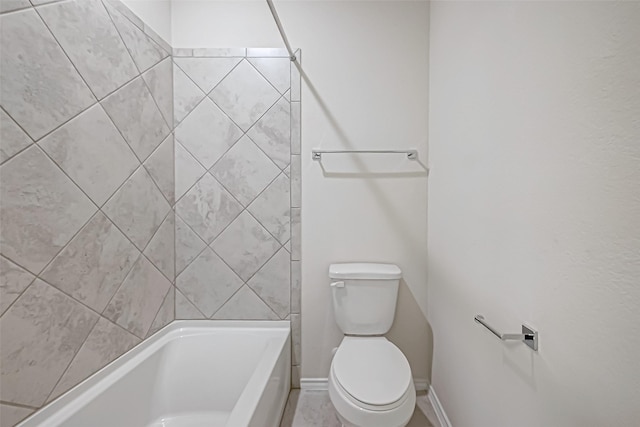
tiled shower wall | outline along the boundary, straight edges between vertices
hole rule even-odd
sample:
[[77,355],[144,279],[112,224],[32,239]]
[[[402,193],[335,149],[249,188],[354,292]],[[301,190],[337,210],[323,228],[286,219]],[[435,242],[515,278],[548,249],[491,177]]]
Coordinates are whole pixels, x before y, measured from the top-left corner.
[[133,22],[118,11],[123,5],[93,0],[54,2],[43,0],[1,0],[0,193],[0,261],[1,427],[11,426],[143,340],[174,318],[174,161],[171,48],[137,21]]
[[291,319],[293,332],[293,371],[294,385],[299,377],[300,345],[300,114],[300,79],[297,67],[290,60],[286,52],[279,49],[174,49],[174,96],[176,205],[176,319]]
[[45,1],[1,0],[0,224],[1,427],[11,426],[175,319],[250,319],[291,319],[293,332],[293,384],[300,382],[300,73],[284,52],[277,49],[176,49],[170,59],[171,48],[120,2],[113,0]]

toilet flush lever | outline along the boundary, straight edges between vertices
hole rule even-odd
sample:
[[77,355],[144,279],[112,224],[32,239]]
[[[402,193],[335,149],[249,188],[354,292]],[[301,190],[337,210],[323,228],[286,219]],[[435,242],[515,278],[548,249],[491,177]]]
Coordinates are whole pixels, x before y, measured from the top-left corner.
[[338,282],[333,282],[329,285],[332,287],[340,288],[344,288],[345,286],[345,285],[344,281],[336,281]]

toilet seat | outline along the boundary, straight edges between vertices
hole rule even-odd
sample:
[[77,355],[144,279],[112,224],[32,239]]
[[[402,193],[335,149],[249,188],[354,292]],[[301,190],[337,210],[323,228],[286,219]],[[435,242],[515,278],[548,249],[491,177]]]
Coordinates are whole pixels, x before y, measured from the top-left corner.
[[375,411],[387,411],[401,406],[409,394],[413,392],[413,385],[409,363],[403,353],[392,343],[383,337],[345,337],[334,357],[331,367],[331,373],[336,385],[351,402],[364,409]]

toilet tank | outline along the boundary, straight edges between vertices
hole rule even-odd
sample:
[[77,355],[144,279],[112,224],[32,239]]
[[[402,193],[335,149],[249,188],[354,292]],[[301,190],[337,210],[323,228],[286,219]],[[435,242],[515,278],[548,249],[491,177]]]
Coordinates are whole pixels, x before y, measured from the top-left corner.
[[336,322],[343,333],[351,335],[382,335],[388,332],[392,325],[395,314],[399,283],[402,273],[398,266],[391,264],[363,263],[330,264],[329,273],[331,284],[332,300]]

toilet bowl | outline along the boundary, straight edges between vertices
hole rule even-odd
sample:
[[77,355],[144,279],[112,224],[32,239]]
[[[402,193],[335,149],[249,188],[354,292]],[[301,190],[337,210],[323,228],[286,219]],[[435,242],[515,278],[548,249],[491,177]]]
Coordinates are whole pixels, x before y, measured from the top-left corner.
[[331,364],[329,379],[329,396],[344,427],[404,427],[409,421],[413,413],[416,401],[415,390],[409,365],[403,353],[393,344],[383,337],[355,337],[347,336],[343,340],[335,355]]
[[395,313],[398,289],[401,272],[397,266],[391,264],[351,263],[347,264],[331,264],[328,277],[335,281],[331,283],[332,300],[337,324],[345,335],[332,360],[329,376],[329,396],[344,427],[405,427],[414,412],[416,397],[410,366],[402,351],[383,336],[391,327]]

